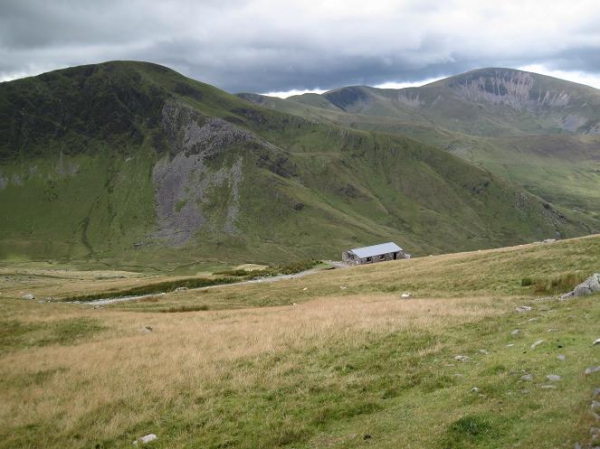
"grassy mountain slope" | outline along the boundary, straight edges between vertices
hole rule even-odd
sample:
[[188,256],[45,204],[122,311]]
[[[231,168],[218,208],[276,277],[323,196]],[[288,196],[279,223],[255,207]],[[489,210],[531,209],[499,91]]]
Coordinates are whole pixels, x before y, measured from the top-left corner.
[[338,257],[342,249],[393,239],[415,254],[494,246],[556,236],[568,236],[590,232],[590,227],[454,156],[406,138],[349,129],[311,121],[258,106],[204,84],[186,78],[166,68],[147,63],[113,62],[52,72],[33,78],[0,84],[0,209],[8,212],[1,217],[0,258],[68,259],[129,265],[165,264],[215,260],[234,261],[247,260],[267,262],[310,257]]
[[[0,448],[131,448],[133,440],[153,432],[158,437],[149,448],[372,448],[424,447],[436,449],[528,447],[553,448],[593,447],[590,429],[598,426],[593,414],[600,373],[584,374],[598,362],[599,295],[563,301],[544,299],[550,292],[535,292],[537,285],[570,288],[568,282],[598,271],[600,260],[599,236],[547,244],[412,259],[324,272],[298,279],[172,293],[147,300],[98,308],[76,304],[19,300],[18,293],[36,283],[38,298],[55,294],[61,283],[94,292],[104,281],[56,269],[7,276],[0,301],[0,400]],[[197,311],[168,313],[172,305]],[[413,294],[407,301],[398,297],[406,290]],[[532,309],[520,314],[514,309],[526,305]],[[534,284],[522,286],[525,277]]]
[[[298,115],[314,117],[356,128],[405,135],[449,151],[525,188],[552,203],[586,214],[596,220],[600,209],[600,164],[600,137],[598,133],[600,118],[600,92],[593,88],[545,76],[515,70],[490,68],[462,74],[417,88],[399,89],[380,89],[358,86],[337,89],[318,96],[319,100],[304,95],[278,101],[288,103],[287,111]],[[274,108],[272,100],[266,100],[264,104]],[[327,99],[328,105],[323,108],[322,101]]]

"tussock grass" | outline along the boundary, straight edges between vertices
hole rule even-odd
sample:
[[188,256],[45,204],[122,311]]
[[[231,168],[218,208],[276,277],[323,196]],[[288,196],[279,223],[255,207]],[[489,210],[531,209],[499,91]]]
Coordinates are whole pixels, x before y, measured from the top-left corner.
[[[572,447],[575,441],[585,442],[593,419],[588,413],[591,392],[598,381],[582,374],[585,368],[598,362],[593,345],[600,316],[598,297],[566,301],[537,301],[532,286],[521,287],[523,277],[538,279],[581,270],[588,273],[600,264],[598,237],[548,245],[427,258],[327,272],[295,280],[184,292],[160,297],[157,302],[145,302],[94,309],[85,305],[1,299],[0,319],[8,324],[0,358],[0,448],[131,447],[132,440],[151,431],[160,437],[151,448],[290,448],[429,447],[433,448]],[[563,376],[554,389],[542,389],[549,373]],[[514,307],[525,303],[534,309],[526,314],[515,313]],[[65,334],[50,329],[67,328],[66,323],[80,323]],[[399,300],[399,293],[408,289],[414,296],[408,300]],[[153,313],[178,307],[189,313]],[[535,376],[531,383],[520,379],[525,372]],[[456,354],[470,357],[465,363],[455,360]],[[532,343],[541,338],[545,342],[532,350]],[[566,363],[556,358],[560,353],[567,356]]]

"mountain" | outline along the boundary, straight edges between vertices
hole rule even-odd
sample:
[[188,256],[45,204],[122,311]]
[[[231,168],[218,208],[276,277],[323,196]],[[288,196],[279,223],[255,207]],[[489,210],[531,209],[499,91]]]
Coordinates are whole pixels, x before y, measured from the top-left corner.
[[529,72],[498,68],[486,68],[451,77],[418,88],[396,89],[380,89],[362,86],[345,87],[327,92],[322,95],[310,94],[292,97],[285,100],[262,99],[265,106],[302,116],[361,129],[409,136],[450,152],[517,184],[549,202],[589,216],[596,221],[600,216],[600,91],[594,88]]
[[[111,62],[45,73],[39,76],[0,84],[0,258],[6,260],[57,260],[128,266],[168,266],[197,262],[270,262],[313,257],[338,258],[342,249],[393,240],[415,255],[497,246],[545,238],[579,235],[600,229],[597,222],[571,214],[447,152],[403,136],[349,129],[325,119],[311,120],[271,109],[254,96],[255,104],[157,65],[138,62]],[[337,114],[340,107],[353,108],[358,103],[337,99],[338,105],[326,106],[320,97],[312,97],[312,110]],[[292,110],[302,103],[291,101]]]

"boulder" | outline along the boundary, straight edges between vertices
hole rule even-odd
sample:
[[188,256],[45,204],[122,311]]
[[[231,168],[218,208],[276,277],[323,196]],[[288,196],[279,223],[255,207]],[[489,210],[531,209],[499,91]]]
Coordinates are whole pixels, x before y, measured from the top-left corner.
[[573,297],[577,297],[590,295],[595,293],[600,292],[600,273],[595,273],[580,284],[575,287],[574,290],[561,296],[561,299],[567,299]]
[[139,440],[142,444],[146,444],[157,439],[158,437],[154,434],[149,434],[139,438],[135,441],[132,443],[135,445],[137,445]]
[[585,369],[584,374],[587,375],[594,374],[592,373],[600,372],[600,366],[593,366]]
[[528,306],[517,306],[515,310],[519,313],[521,313],[528,312],[532,310],[532,307]]

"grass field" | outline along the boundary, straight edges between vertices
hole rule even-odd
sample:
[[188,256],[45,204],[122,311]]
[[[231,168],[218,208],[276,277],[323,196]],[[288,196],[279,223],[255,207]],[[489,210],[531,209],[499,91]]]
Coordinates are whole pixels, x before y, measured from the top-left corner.
[[[431,257],[323,272],[298,279],[172,292],[160,297],[96,308],[91,305],[17,300],[21,292],[33,291],[37,298],[67,296],[76,291],[93,293],[163,280],[167,277],[133,273],[51,271],[42,266],[0,271],[0,448],[126,448],[144,434],[155,433],[159,438],[146,446],[154,448],[359,448],[497,448],[501,447],[572,448],[576,442],[589,443],[594,419],[590,411],[593,389],[600,387],[600,373],[584,375],[585,368],[599,364],[600,347],[592,344],[599,336],[600,308],[597,296],[560,302],[546,297],[571,288],[571,283],[600,270],[600,236],[554,243]],[[532,306],[528,313],[516,313],[515,306]],[[545,378],[553,373],[562,377],[557,382]],[[404,291],[413,294],[407,301],[399,298]]]

